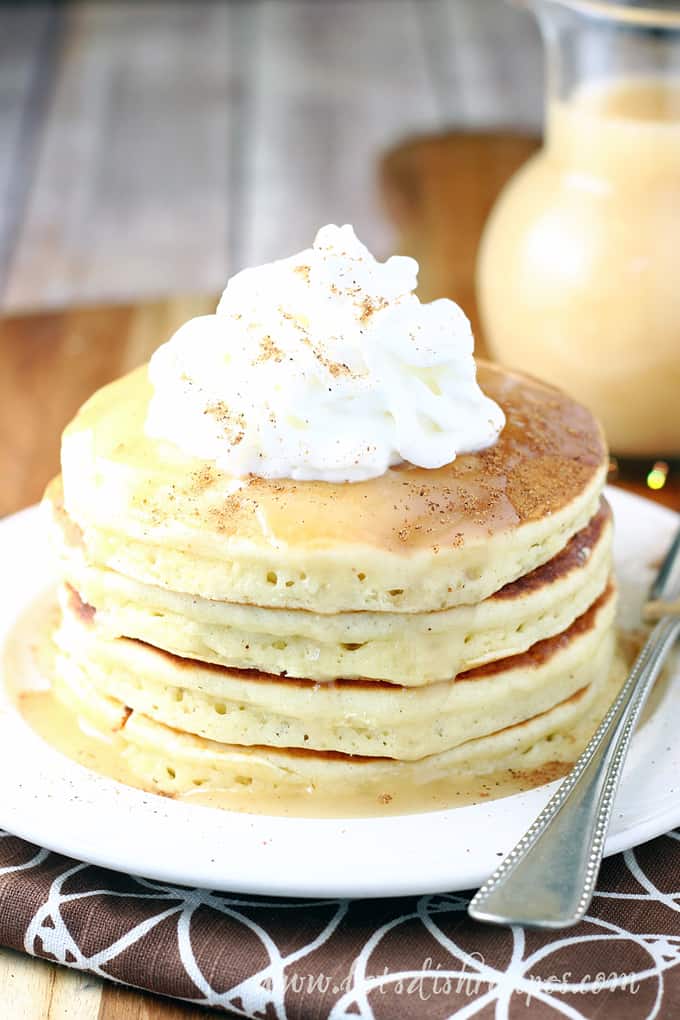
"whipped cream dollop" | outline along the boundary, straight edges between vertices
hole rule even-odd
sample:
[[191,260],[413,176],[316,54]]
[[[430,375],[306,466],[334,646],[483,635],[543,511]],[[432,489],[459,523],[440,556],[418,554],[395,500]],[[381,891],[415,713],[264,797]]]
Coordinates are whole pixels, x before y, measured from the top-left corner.
[[438,468],[462,453],[476,451],[493,443],[504,425],[503,412],[477,385],[470,323],[458,305],[446,298],[423,304],[414,293],[419,265],[410,257],[394,256],[380,263],[356,237],[351,226],[328,226],[318,231],[313,247],[290,257],[238,273],[230,279],[214,314],[188,320],[151,358],[149,373],[153,391],[146,423],[147,435],[173,442],[186,453],[213,461],[228,474],[352,483],[381,475],[391,466],[404,461],[426,468]]

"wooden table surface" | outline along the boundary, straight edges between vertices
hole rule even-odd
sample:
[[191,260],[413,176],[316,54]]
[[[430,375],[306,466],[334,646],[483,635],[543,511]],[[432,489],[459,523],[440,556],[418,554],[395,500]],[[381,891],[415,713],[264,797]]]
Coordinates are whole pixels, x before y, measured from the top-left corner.
[[390,230],[374,198],[375,164],[382,149],[414,133],[454,126],[539,126],[542,106],[542,51],[534,17],[504,0],[190,0],[117,0],[52,3],[24,1],[0,7],[0,309],[11,312],[98,302],[120,302],[221,289],[232,272],[306,247],[322,222],[351,222],[374,251],[390,250]]
[[[60,432],[79,405],[96,388],[147,359],[152,350],[189,317],[215,309],[215,295],[208,297],[178,297],[154,302],[66,309],[62,311],[6,317],[0,326],[0,516],[39,500],[46,481],[58,470]],[[499,136],[447,136],[407,146],[387,156],[382,167],[382,183],[388,206],[402,233],[401,247],[423,260],[425,296],[448,292],[458,296],[474,319],[473,260],[483,219],[495,192],[536,142]],[[202,1015],[205,1011],[139,994],[56,966],[0,949],[0,1016],[20,1020],[143,1020],[165,1020]],[[676,475],[658,498],[680,510],[680,486]],[[451,245],[450,221],[458,223],[455,245]],[[644,493],[644,484],[632,485],[633,490]]]

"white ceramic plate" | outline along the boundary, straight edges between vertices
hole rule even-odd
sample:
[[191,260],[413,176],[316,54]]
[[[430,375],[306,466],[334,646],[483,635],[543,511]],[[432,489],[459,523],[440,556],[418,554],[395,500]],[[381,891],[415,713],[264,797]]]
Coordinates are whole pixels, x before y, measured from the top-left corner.
[[[459,890],[478,886],[516,842],[555,789],[556,783],[494,802],[450,810],[378,819],[299,819],[246,815],[184,804],[136,790],[93,774],[50,748],[28,728],[5,696],[3,683],[0,706],[0,826],[40,845],[82,860],[160,880],[224,890],[270,895],[375,897]],[[622,851],[680,824],[680,744],[677,740],[677,721],[680,717],[680,672],[676,669],[656,700],[653,713],[635,737],[615,807],[606,854]],[[651,566],[669,543],[678,518],[670,510],[614,489],[608,495],[615,511],[616,533],[615,553],[626,625],[638,623],[639,608],[652,575]],[[38,512],[34,507],[0,523],[0,641],[4,639],[27,604],[51,582],[51,569]]]

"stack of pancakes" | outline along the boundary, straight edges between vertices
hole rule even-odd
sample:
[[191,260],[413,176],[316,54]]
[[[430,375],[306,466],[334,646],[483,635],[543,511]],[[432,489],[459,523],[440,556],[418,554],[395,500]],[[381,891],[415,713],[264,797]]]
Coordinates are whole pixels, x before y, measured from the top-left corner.
[[389,800],[401,782],[426,786],[443,778],[573,761],[612,697],[608,679],[614,644],[615,591],[611,573],[611,514],[601,495],[608,458],[601,431],[589,412],[553,388],[494,366],[479,364],[478,382],[505,412],[508,423],[494,446],[433,471],[402,464],[376,479],[350,484],[228,477],[209,462],[190,459],[173,445],[146,437],[144,424],[151,391],[145,367],[95,393],[63,434],[62,477],[51,484],[46,495],[63,568],[56,693],[86,724],[116,732],[139,785],[171,795],[203,790],[298,793],[317,790],[330,797],[364,791]]

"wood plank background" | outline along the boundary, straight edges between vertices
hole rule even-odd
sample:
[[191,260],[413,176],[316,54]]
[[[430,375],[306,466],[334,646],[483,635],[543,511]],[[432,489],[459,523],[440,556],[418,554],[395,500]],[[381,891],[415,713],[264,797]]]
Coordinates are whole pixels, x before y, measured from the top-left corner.
[[0,7],[0,312],[221,290],[229,273],[307,245],[321,222],[351,222],[375,251],[388,252],[392,237],[375,195],[375,164],[381,150],[405,137],[447,126],[518,126],[536,129],[540,123],[542,60],[538,33],[530,14],[498,0],[197,0],[190,2],[25,3]]
[[3,949],[0,953],[0,990],[3,1020],[193,1020],[226,1014],[159,998],[121,986],[105,982],[95,977]]

